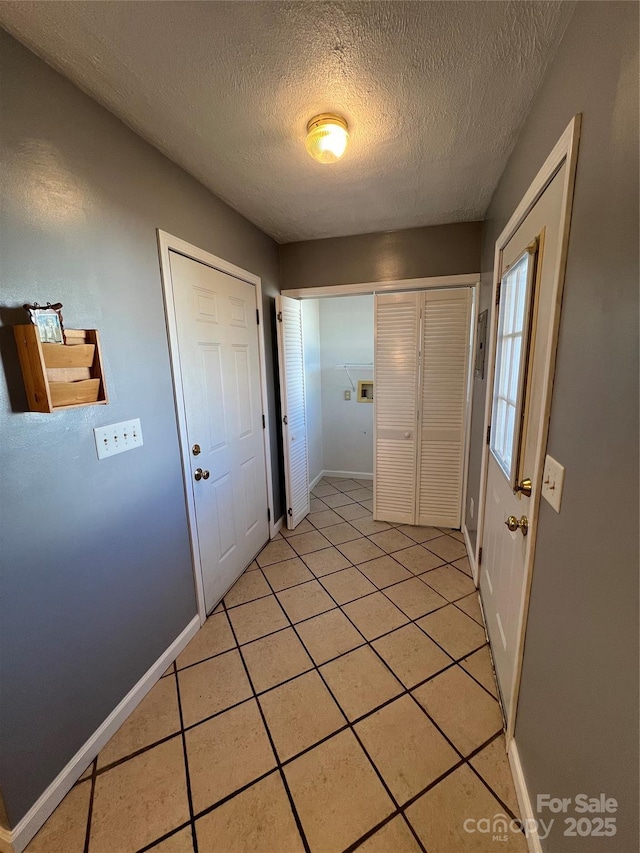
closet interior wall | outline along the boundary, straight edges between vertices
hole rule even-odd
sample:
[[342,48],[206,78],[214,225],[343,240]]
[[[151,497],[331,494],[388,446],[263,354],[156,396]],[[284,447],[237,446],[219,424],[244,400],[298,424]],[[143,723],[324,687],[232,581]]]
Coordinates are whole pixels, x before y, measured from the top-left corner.
[[[305,372],[307,433],[309,460],[309,479],[312,485],[322,474],[367,477],[373,477],[373,404],[357,402],[358,382],[373,380],[374,331],[373,326],[373,294],[302,300],[302,314]],[[349,392],[351,399],[345,399],[345,392]]]

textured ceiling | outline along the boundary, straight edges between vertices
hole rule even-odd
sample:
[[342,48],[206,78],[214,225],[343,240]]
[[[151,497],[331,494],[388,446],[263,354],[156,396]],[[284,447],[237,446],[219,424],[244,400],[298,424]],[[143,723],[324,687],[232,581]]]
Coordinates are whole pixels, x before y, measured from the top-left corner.
[[[566,27],[573,3],[513,1],[509,2],[0,2],[0,21],[13,34],[244,215],[281,242],[478,219],[483,216],[538,85]],[[342,113],[349,122],[353,140],[343,160],[331,167],[315,163],[306,153],[303,142],[308,118],[327,110]]]

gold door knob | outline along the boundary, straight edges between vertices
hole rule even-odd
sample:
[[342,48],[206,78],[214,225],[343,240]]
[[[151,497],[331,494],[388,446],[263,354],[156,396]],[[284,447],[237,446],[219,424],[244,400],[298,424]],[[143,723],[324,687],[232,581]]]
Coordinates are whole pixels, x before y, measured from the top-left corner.
[[197,469],[196,467],[194,474],[194,478],[196,481],[200,481],[203,477],[203,472],[202,468],[198,467]]
[[532,491],[532,482],[530,478],[525,478],[515,487],[514,492],[519,492],[525,496],[530,498]]
[[527,517],[523,515],[519,520],[515,516],[511,515],[506,519],[505,524],[512,533],[519,529],[524,537],[528,534],[529,521]]

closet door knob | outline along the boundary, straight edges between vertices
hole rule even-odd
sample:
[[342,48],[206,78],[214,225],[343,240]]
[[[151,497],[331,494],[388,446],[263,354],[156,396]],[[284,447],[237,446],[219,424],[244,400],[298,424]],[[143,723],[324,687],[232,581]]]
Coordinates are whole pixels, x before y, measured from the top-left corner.
[[411,433],[407,431],[404,434],[405,439],[409,439],[411,437]]

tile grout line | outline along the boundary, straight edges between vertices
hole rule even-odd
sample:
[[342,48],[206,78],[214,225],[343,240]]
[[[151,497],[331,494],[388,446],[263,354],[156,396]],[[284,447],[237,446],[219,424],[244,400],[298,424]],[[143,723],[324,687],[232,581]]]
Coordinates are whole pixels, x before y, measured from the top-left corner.
[[[404,809],[410,805],[432,787],[439,783],[445,777],[464,764],[468,764],[474,773],[496,799],[507,811],[510,815],[512,813],[478,771],[468,763],[473,757],[501,735],[502,730],[498,731],[487,741],[479,746],[465,758],[431,718],[427,712],[411,694],[411,692],[454,666],[459,666],[470,678],[487,692],[495,701],[495,697],[470,673],[469,673],[461,666],[461,662],[465,660],[487,645],[486,642],[471,651],[466,652],[464,656],[455,659],[420,626],[416,625],[421,631],[451,659],[451,663],[442,669],[432,674],[426,679],[410,688],[405,687],[399,680],[391,668],[372,645],[374,641],[393,633],[410,624],[416,624],[416,620],[424,618],[425,616],[442,609],[450,604],[456,607],[456,602],[446,600],[446,603],[432,611],[412,619],[400,608],[398,608],[409,621],[403,625],[397,627],[383,635],[369,640],[365,637],[357,626],[352,621],[348,615],[343,609],[343,606],[362,599],[377,592],[382,592],[384,596],[395,608],[399,607],[385,594],[384,589],[389,587],[379,588],[375,583],[376,590],[358,598],[340,605],[330,592],[326,588],[322,583],[322,578],[335,573],[346,570],[344,569],[339,569],[334,572],[328,572],[326,575],[316,576],[313,571],[305,562],[304,557],[316,552],[312,551],[305,555],[298,554],[294,547],[289,542],[289,538],[282,537],[283,541],[287,541],[296,557],[300,559],[313,576],[313,578],[320,586],[334,603],[335,607],[328,611],[323,611],[326,613],[336,609],[343,614],[356,631],[362,638],[363,644],[355,649],[351,649],[319,664],[316,663],[299,634],[296,625],[309,621],[323,614],[317,614],[295,623],[291,619],[278,598],[276,591],[264,573],[264,569],[283,561],[279,561],[264,567],[258,565],[261,574],[265,580],[271,591],[268,595],[263,596],[240,603],[229,608],[224,601],[221,602],[223,610],[218,613],[225,613],[227,622],[233,635],[236,645],[235,649],[229,649],[189,665],[182,669],[187,669],[198,665],[203,662],[220,656],[234,650],[239,651],[242,662],[253,693],[250,698],[256,700],[277,764],[276,768],[256,779],[204,810],[195,817],[191,796],[191,792],[185,734],[187,730],[191,730],[207,720],[224,713],[234,707],[236,707],[249,699],[228,707],[221,711],[190,726],[185,728],[183,719],[178,675],[179,671],[175,660],[172,665],[173,673],[176,680],[176,688],[178,695],[178,699],[180,715],[181,731],[173,734],[130,755],[97,771],[97,758],[95,759],[91,777],[92,787],[85,848],[85,853],[87,853],[89,838],[91,815],[91,810],[96,777],[117,765],[151,748],[167,741],[180,734],[183,741],[183,745],[189,802],[190,814],[190,820],[186,823],[157,839],[140,851],[150,849],[166,838],[170,837],[188,826],[192,827],[193,840],[195,853],[197,853],[197,840],[195,830],[195,820],[203,815],[212,811],[235,796],[242,791],[245,790],[273,773],[277,770],[280,774],[290,803],[295,820],[306,850],[309,851],[308,844],[295,807],[294,802],[283,772],[283,767],[296,760],[303,755],[340,733],[347,730],[351,730],[358,743],[369,761],[373,769],[391,800],[392,804],[396,805],[396,810],[382,822],[371,829],[367,835],[359,839],[350,846],[348,850],[356,849],[356,847],[361,845],[365,840],[398,815],[401,815],[419,844],[422,850],[425,850],[423,846],[410,823],[404,814]],[[242,647],[254,642],[258,642],[264,638],[288,629],[289,627],[293,630],[296,637],[309,656],[311,663],[310,668],[304,671],[307,673],[313,671],[317,672],[331,697],[339,709],[341,707],[320,671],[320,666],[323,666],[349,654],[357,649],[367,646],[373,651],[376,656],[403,688],[402,692],[388,700],[384,703],[352,721],[347,719],[345,726],[333,732],[326,737],[308,747],[304,750],[288,759],[284,762],[280,762],[268,725],[260,704],[259,697],[292,681],[299,677],[304,673],[300,673],[285,681],[264,690],[259,695],[256,691],[245,661],[242,651]],[[452,746],[454,750],[461,758],[461,760],[440,777],[434,781],[422,791],[417,794],[403,806],[399,806],[375,764],[362,743],[357,733],[354,729],[354,726],[368,717],[379,712],[383,708],[405,695],[409,695],[445,739]],[[283,628],[275,632],[271,632],[241,645],[237,640],[237,636],[229,615],[229,611],[248,603],[269,597],[269,595],[273,595],[289,624]],[[344,555],[350,567],[353,568],[368,581],[371,582],[358,567],[358,564],[354,564]],[[277,591],[280,592],[294,588],[310,581],[304,581]],[[393,552],[384,552],[383,556],[389,556],[400,566],[407,569],[393,557]],[[342,553],[336,545],[324,537],[328,544],[327,548],[331,547]],[[456,609],[478,624],[476,620],[458,606]],[[357,539],[364,538],[371,542],[370,536],[366,535],[354,528],[360,534]],[[469,577],[467,573],[455,566],[452,566],[464,576]],[[314,527],[316,532],[322,535],[322,529],[317,528],[310,522]],[[412,578],[408,578],[388,586],[394,586]],[[343,519],[340,523],[351,524],[347,519]],[[414,542],[413,545],[421,545],[424,543]],[[449,565],[453,565],[450,563],[444,562],[442,566]],[[411,572],[413,577],[420,577],[412,572]],[[396,529],[396,527],[390,527],[390,531]],[[458,601],[468,596],[464,595]],[[459,556],[456,560],[463,559]],[[424,580],[425,586],[429,586]],[[378,547],[376,542],[372,542]],[[324,548],[316,550],[326,550]],[[427,570],[427,573],[433,570]],[[448,535],[444,533],[441,535]]]
[[[397,675],[393,674],[403,687],[403,691],[395,696],[355,719],[354,724],[361,722],[397,699],[423,686],[436,677],[459,665],[469,657],[488,645],[484,644],[469,652],[458,660],[453,660],[445,666],[435,671],[426,678],[417,682],[410,687],[406,687],[399,679]],[[304,674],[336,661],[365,646],[371,644],[363,636],[363,641],[360,645],[339,654],[317,665],[304,646],[310,660],[310,664],[308,668],[286,679],[259,692],[255,692],[253,687],[255,697],[258,698],[274,691]],[[96,770],[96,778],[131,759],[140,755],[181,735],[180,729],[119,759]],[[211,714],[191,724],[184,726],[184,733],[188,732],[228,711],[236,708],[253,698],[253,696],[241,700]],[[237,646],[211,657],[178,671],[178,673],[197,666],[201,662],[205,662],[235,651],[240,651],[241,647]],[[496,697],[470,673],[464,670],[465,674],[470,678],[496,701]],[[379,637],[374,638],[373,642],[397,632],[412,623],[407,623]],[[274,633],[265,635],[261,638],[244,645],[248,645],[292,628],[288,625]],[[301,756],[314,747],[309,747],[284,762],[283,766],[293,759]],[[308,619],[295,624],[303,624]],[[326,611],[319,616],[333,611]],[[383,658],[383,663],[389,668]],[[327,738],[323,738],[318,744],[322,742]],[[339,606],[333,610],[340,610]],[[296,637],[300,637],[296,631]]]
[[92,821],[96,779],[97,759],[97,755],[92,762],[92,770],[90,780],[90,786],[91,784],[89,803],[87,817],[87,822],[84,846],[84,853],[88,853],[89,849],[91,827]]
[[[436,784],[460,766],[469,763],[465,757],[426,710],[413,695],[411,691],[416,690],[421,684],[415,685],[410,689],[405,687],[395,674],[391,668],[372,645],[366,638],[354,623],[351,623],[365,641],[365,645],[368,645],[384,666],[388,669],[392,676],[400,685],[403,689],[400,693],[392,697],[381,705],[376,707],[360,717],[353,721],[349,720],[344,711],[343,712],[347,721],[347,728],[351,731],[367,758],[369,762],[391,800],[398,810],[401,811],[410,805],[427,791],[424,791],[414,796],[416,797],[409,801],[402,807],[400,807],[370,755],[365,748],[358,734],[355,730],[355,726],[364,719],[378,712],[385,706],[390,704],[405,695],[408,695],[459,757],[460,761],[451,768],[437,780],[432,785]],[[289,620],[291,627],[305,650],[314,663],[314,668],[320,677],[329,694],[338,707],[342,710],[341,706],[319,668],[315,663],[307,647],[296,629],[296,624],[291,619],[280,603],[281,608],[285,613],[286,618]],[[333,600],[337,607],[350,622],[349,616],[342,609],[327,590],[327,595]],[[285,766],[299,758],[301,753],[284,762]],[[345,729],[344,728],[334,732],[326,737],[323,742],[329,739]],[[320,743],[315,743],[304,751],[308,752],[317,747]],[[448,669],[458,665],[454,660],[451,664],[445,668]],[[441,670],[429,677],[428,681],[445,670]],[[501,729],[491,737],[491,741],[503,731]],[[488,741],[478,747],[479,751]],[[495,798],[502,804],[498,797]]]
[[[480,626],[484,629],[486,642],[477,648],[473,650],[462,657],[453,660],[453,664],[448,666],[441,670],[431,675],[429,678],[422,682],[413,686],[411,689],[407,689],[404,693],[394,697],[386,703],[373,710],[373,711],[359,719],[354,721],[354,725],[362,719],[364,719],[371,714],[376,713],[382,708],[404,695],[408,694],[414,701],[421,710],[426,714],[428,718],[431,722],[437,729],[444,738],[449,742],[452,747],[460,756],[462,760],[460,763],[451,768],[441,777],[437,780],[434,781],[430,787],[433,787],[441,781],[444,777],[448,775],[460,766],[464,765],[466,764],[470,769],[489,791],[500,804],[507,812],[512,818],[517,819],[510,808],[503,801],[489,784],[470,762],[472,758],[500,736],[503,733],[504,729],[501,729],[496,733],[487,741],[483,744],[480,745],[477,749],[473,751],[465,758],[452,741],[448,738],[444,732],[437,723],[433,719],[412,694],[412,692],[438,675],[442,674],[442,672],[446,671],[454,666],[459,666],[464,671],[467,676],[471,677],[473,681],[481,687],[489,695],[496,701],[496,697],[481,683],[473,676],[473,674],[468,672],[462,667],[460,662],[467,659],[469,657],[474,654],[482,648],[488,646],[488,637],[485,624]],[[405,624],[416,624],[416,628],[417,627],[422,630],[428,638],[434,642],[448,657],[452,657],[435,639],[428,634],[428,632],[419,625],[417,625],[417,618],[424,618],[425,615],[410,620],[410,623]],[[396,674],[392,671],[390,667],[373,646],[373,640],[371,641],[366,640],[367,643],[378,656],[384,665],[389,669],[393,676],[397,679]],[[422,796],[426,791],[426,790],[418,794],[404,805],[401,810],[404,817],[404,809],[406,808]],[[443,565],[449,565],[453,568],[460,572],[463,576],[469,577],[466,572],[454,565],[450,562],[447,562]],[[326,590],[329,595],[335,602],[337,606],[344,614],[350,622],[349,615],[342,610],[342,605],[339,605],[328,590]],[[362,843],[369,837],[374,834],[374,831],[371,831],[370,835],[368,835],[355,844],[353,848],[349,848],[349,850],[354,849]],[[356,732],[354,732],[363,749],[369,758],[375,769],[375,765],[373,761],[368,755]],[[421,843],[418,838],[410,823],[405,817],[405,819],[411,830],[414,835],[419,842],[422,847]],[[382,636],[386,636],[399,630],[406,625],[404,625],[393,630]],[[395,607],[399,606],[391,599],[385,595],[385,599],[386,597]],[[469,618],[474,618],[471,617],[460,608],[456,608],[461,612]],[[370,537],[363,534],[364,538],[365,538],[377,545]],[[362,564],[356,565],[352,563],[351,564],[358,572],[359,570],[358,566]],[[393,560],[392,552],[385,552],[387,556],[391,556]],[[447,601],[447,604],[452,604],[455,606],[455,601]],[[386,587],[383,589],[377,589],[384,594],[384,589],[388,588],[390,587]],[[433,554],[436,552],[431,552],[426,546],[422,546],[431,553]],[[443,609],[448,605],[444,605],[440,608],[435,609],[437,610]],[[363,598],[367,597],[366,595],[354,600],[360,600]],[[403,614],[409,618],[407,614],[399,608]],[[332,694],[330,689],[327,684],[328,689],[335,701],[336,701]],[[428,570],[423,574],[427,574],[434,569],[430,569],[432,570]],[[384,825],[389,820],[387,819],[380,825]],[[475,594],[478,594],[478,590],[476,586],[475,590]],[[430,615],[430,613],[437,611],[429,611],[426,615]],[[455,561],[462,559],[462,557],[458,557]],[[360,573],[366,578],[366,575],[360,571]],[[458,601],[467,596],[462,596]],[[438,555],[434,555],[441,559],[443,559]],[[433,590],[438,594],[440,594],[437,590]],[[403,565],[396,560],[399,565]],[[393,584],[388,586],[393,586],[398,584]],[[373,595],[375,593],[369,593],[369,595]],[[424,583],[428,585],[426,581],[423,581]],[[449,538],[455,539],[455,537],[451,537]],[[347,560],[346,555],[343,555]],[[411,580],[408,578],[404,580]],[[418,544],[424,544],[422,543],[415,543]],[[377,637],[376,640],[381,638]],[[434,538],[440,538],[439,536]],[[466,551],[466,545],[465,547],[465,553]],[[372,559],[378,559],[377,557]],[[433,568],[439,568],[438,566]],[[403,581],[397,583],[403,583]],[[358,631],[357,626],[353,625],[355,626]],[[369,561],[363,561],[366,562],[371,562]],[[344,602],[347,603],[352,603],[350,602]],[[464,554],[467,556],[469,554]],[[468,594],[472,595],[473,593]],[[322,583],[320,579],[320,583]],[[429,588],[433,589],[432,587]],[[475,581],[474,584],[475,587]]]
[[147,851],[151,851],[165,841],[176,835],[183,830],[188,828],[191,829],[191,821],[187,820],[178,826],[159,837],[136,851],[136,853],[147,853]]
[[[452,668],[454,666],[460,666],[459,661],[465,659],[487,645],[486,641],[480,646],[476,649],[470,652],[462,658],[453,660],[451,665],[449,665],[445,668],[435,673],[423,682],[419,684],[415,685],[411,689],[406,688],[402,693],[395,696],[387,702],[380,706],[374,709],[366,715],[362,717],[357,719],[353,724],[354,725],[364,719],[368,716],[378,712],[381,708],[400,698],[404,695],[408,694],[418,707],[427,717],[454,750],[461,758],[461,762],[448,770],[446,774],[445,774],[439,779],[432,783],[432,787],[440,781],[447,775],[452,772],[460,766],[466,764],[478,778],[480,778],[483,783],[487,789],[491,792],[497,801],[504,807],[505,807],[508,813],[513,816],[511,811],[501,799],[495,792],[487,782],[480,775],[472,766],[469,762],[472,757],[487,746],[490,743],[498,737],[504,731],[501,729],[496,733],[487,741],[479,746],[476,750],[471,753],[465,758],[464,756],[458,749],[455,745],[447,736],[437,723],[433,719],[413,695],[411,691],[415,690],[423,684],[445,671]],[[373,646],[373,640],[371,641],[367,640],[362,633],[358,628],[351,620],[346,612],[342,608],[328,590],[322,584],[320,579],[316,578],[320,583],[323,588],[334,602],[339,610],[341,611],[365,640],[366,645],[368,645],[381,661],[387,668],[391,673],[394,678],[399,681],[396,675],[391,668],[387,663],[381,656]],[[353,731],[354,736],[355,736],[366,755],[380,779],[383,783],[384,787],[388,790],[386,784],[382,778],[375,764],[367,752],[359,737],[355,731]],[[424,632],[427,637],[439,647],[447,656],[451,658],[451,657],[440,644],[427,634],[427,632],[422,629],[421,626],[417,625],[415,620],[410,620],[410,622],[404,624],[416,624],[416,628],[417,627]],[[489,695],[496,701],[495,697],[481,684],[474,678],[472,674],[467,672],[464,668],[460,667],[464,671],[467,676],[471,677],[473,681],[477,683]],[[316,669],[318,669],[318,673],[322,679],[330,694],[334,700],[340,708],[340,704],[338,703],[329,686],[325,681],[316,664]],[[404,808],[408,807],[427,791],[423,791],[415,796],[416,797],[409,801],[402,808],[402,812],[404,812]],[[302,643],[303,646],[309,655],[309,652],[304,643],[300,637],[295,629],[295,625],[292,622],[291,626],[294,630],[299,639]],[[454,568],[466,577],[470,577],[468,575],[456,566],[451,566]],[[354,565],[345,555],[343,555],[351,564],[359,572],[358,566]],[[392,633],[396,630],[401,630],[399,629],[406,626],[402,625],[388,633]],[[387,596],[385,596],[396,608],[398,606]],[[413,828],[408,820],[407,821],[411,829],[413,834],[415,835]],[[367,597],[366,595],[359,598],[354,600],[359,600]],[[399,608],[403,614],[409,618],[406,613]],[[394,797],[392,797],[392,802],[396,802]],[[447,604],[452,604],[453,602],[447,601]],[[363,843],[364,839],[363,839],[357,844]],[[362,537],[370,540],[368,536]],[[443,607],[438,609],[442,609],[448,605],[443,605]],[[271,587],[271,585],[267,578],[267,582]],[[364,574],[360,572],[365,578],[367,577]],[[424,616],[416,617],[417,618],[424,618]],[[452,565],[449,563],[445,563],[445,565]],[[369,595],[373,595],[375,593],[369,593]],[[384,590],[377,590],[383,592],[384,595]],[[485,629],[485,637],[486,635],[486,627]],[[443,558],[437,557],[441,560]],[[301,560],[302,558],[304,563],[304,560],[302,556]],[[409,578],[405,579],[409,581]],[[435,612],[434,610],[429,612]],[[380,639],[379,637],[374,639]],[[461,558],[455,558],[458,559],[463,559]],[[369,561],[363,561],[366,562],[371,562]],[[431,571],[430,569],[426,572]],[[289,618],[288,615],[287,613],[287,618]],[[429,553],[434,553],[433,551]],[[349,601],[345,603],[350,603]],[[437,593],[437,590],[434,591]],[[402,686],[404,687],[401,681]],[[390,791],[387,792],[390,794]],[[348,654],[348,652],[344,654]],[[386,555],[390,556],[389,554]],[[476,593],[477,595],[477,588]],[[315,660],[314,663],[315,666]],[[351,728],[351,722],[350,725]]]
[[174,660],[174,674],[178,705],[179,717],[181,730],[180,733],[182,742],[185,773],[189,815],[189,822],[191,827],[192,841],[194,853],[198,853],[198,844],[196,832],[192,794],[186,738],[179,681],[177,668]]
[[[477,652],[481,649],[488,645],[488,639],[485,626],[481,624],[461,608],[456,606],[456,602],[468,597],[467,595],[453,601],[449,601],[436,590],[432,589],[426,581],[422,579],[422,575],[412,575],[412,577],[416,577],[420,580],[423,580],[423,583],[439,596],[444,599],[445,603],[416,617],[412,618],[391,598],[386,594],[386,590],[404,583],[412,579],[411,577],[395,582],[384,587],[379,587],[372,581],[360,570],[360,566],[372,561],[370,560],[363,563],[354,564],[349,561],[350,565],[344,568],[333,571],[319,576],[314,574],[313,570],[306,562],[305,565],[309,571],[313,574],[313,578],[310,580],[300,581],[300,582],[284,588],[276,590],[266,576],[263,577],[272,591],[266,595],[261,596],[233,606],[228,608],[225,602],[225,606],[228,612],[244,605],[242,604],[250,604],[254,601],[259,601],[273,595],[278,599],[278,592],[284,592],[290,589],[294,589],[299,586],[304,586],[305,583],[311,583],[315,581],[320,584],[322,588],[336,604],[336,608],[341,610],[341,611],[361,635],[365,642],[369,642],[367,639],[352,621],[348,615],[343,609],[345,605],[354,603],[356,601],[360,601],[368,596],[373,595],[379,592],[383,594],[387,600],[405,616],[409,621],[380,635],[372,640],[379,640],[390,635],[410,624],[416,625],[435,645],[456,663],[459,663]],[[459,657],[453,657],[451,653],[434,638],[422,625],[418,625],[418,620],[423,619],[432,614],[444,609],[450,605],[456,608],[458,612],[470,619],[477,625],[484,630],[485,636],[484,642]],[[373,592],[369,592],[341,604],[334,598],[322,581],[322,579],[348,570],[349,568],[353,568],[366,580],[377,588]],[[472,674],[465,669],[466,674],[468,675],[494,699],[496,699],[493,693]],[[322,611],[299,621],[295,624],[302,624],[323,615]],[[270,636],[270,634],[266,634],[251,641],[241,644],[245,646],[253,642],[258,642],[266,636]],[[332,660],[336,660],[349,652],[344,652],[322,663],[331,663]],[[276,631],[271,632],[271,635],[288,629],[286,625],[284,628],[280,628]],[[201,663],[203,661],[199,661],[194,664],[190,664],[190,666],[197,666],[197,663]],[[429,569],[422,574],[427,574],[434,569]],[[299,557],[300,561],[304,562],[304,557]],[[392,557],[391,553],[384,556]],[[375,557],[372,559],[383,559],[381,558]],[[272,563],[271,565],[278,565],[278,563]],[[461,573],[467,577],[466,572]],[[469,596],[474,595],[474,593],[469,593]],[[438,566],[434,568],[442,568],[442,566]],[[324,613],[330,612],[328,609]],[[279,598],[277,603],[280,603]],[[222,652],[218,654],[225,654]],[[346,556],[345,559],[349,560]],[[447,563],[446,565],[452,565]],[[354,651],[352,649],[348,651]],[[477,591],[475,593],[477,596]],[[369,537],[361,537],[365,538]],[[314,553],[318,552],[310,552]]]
[[[313,662],[315,670],[336,706],[342,713],[346,721],[346,726],[339,730],[344,731],[349,730],[356,739],[358,743],[383,787],[393,806],[397,809],[398,805],[396,800],[384,779],[369,754],[365,749],[360,738],[356,732],[352,723],[333,693],[323,674],[315,663],[306,645],[296,629],[294,622],[282,608],[293,630],[299,641]],[[326,741],[340,733],[339,732],[335,731],[327,736]],[[317,743],[311,745],[307,751],[310,751],[318,746]],[[301,756],[293,756],[288,763],[291,763]],[[331,595],[327,592],[334,602],[339,607]]]
[[[246,676],[253,694],[252,698],[256,704],[276,762],[276,767],[278,771],[289,802],[290,808],[306,853],[311,853],[309,845],[292,795],[281,764],[280,758],[278,753],[263,710],[258,698],[249,670],[239,645],[237,646]],[[237,636],[231,620],[227,615],[227,621],[229,622],[236,644],[238,643]],[[225,614],[227,614],[227,608],[223,600],[223,606]],[[278,602],[279,606],[283,610],[282,605]]]
[[[516,820],[518,819],[486,781],[470,763],[472,759],[502,735],[502,731],[498,731],[472,751],[466,758],[463,757],[451,767],[410,798],[399,808],[398,812],[405,820],[415,836],[415,831],[407,817],[405,811],[418,801],[423,795],[434,788],[445,779],[463,766],[468,765],[470,770],[482,781],[484,785],[511,817]],[[356,849],[373,835],[397,815],[392,815],[386,818],[350,846],[344,853],[348,853]]]
[[[411,620],[405,613],[404,615],[409,621],[400,626],[392,629],[384,634],[374,638],[370,641],[364,636],[360,630],[352,621],[348,615],[344,612],[343,608],[323,586],[323,587],[336,606],[334,609],[339,610],[347,619],[361,637],[363,641],[361,645],[355,648],[361,648],[365,645],[370,645],[377,656],[382,662],[392,673],[393,677],[397,679],[397,677],[390,668],[386,662],[372,645],[373,642],[388,636],[411,624],[415,624],[429,639],[443,651],[452,662],[441,669],[433,673],[426,679],[417,683],[410,688],[405,688],[404,692],[393,698],[398,698],[406,692],[409,692],[422,686],[432,679],[456,665],[461,665],[461,662],[465,660],[472,655],[486,646],[486,642],[474,649],[465,653],[461,658],[452,658],[451,654],[428,634],[421,626],[417,625],[417,619],[423,619],[424,615]],[[177,732],[170,735],[144,747],[100,769],[96,772],[99,775],[123,763],[129,759],[137,756],[148,750],[165,742],[166,742],[181,733]],[[233,704],[202,719],[191,725],[184,727],[184,731],[190,730],[205,722],[218,716],[225,712],[239,706],[239,705],[248,700],[243,700]],[[276,631],[250,641],[241,645],[237,643],[237,637],[232,626],[230,627],[237,645],[236,649],[240,650],[241,647],[259,641],[275,634],[280,633],[292,627],[291,621],[285,612],[285,616],[290,624]],[[181,671],[194,667],[208,660],[215,659],[235,649],[228,649],[208,658],[204,658],[201,660],[182,668],[181,670],[177,670],[177,663],[174,661],[172,665],[173,672],[168,675],[176,674]],[[323,666],[349,654],[357,649],[350,649],[346,651],[317,665],[310,654],[311,666],[304,672],[308,672],[315,668],[316,670],[319,666]],[[276,689],[300,676],[302,673],[298,674],[258,693],[254,690],[256,698],[259,696]],[[393,699],[386,702],[364,715],[363,715],[353,722],[359,722],[387,705]],[[269,597],[269,595],[273,595],[277,600],[277,593],[265,576],[265,579],[271,591],[267,596],[263,596],[257,599],[253,599],[247,602],[243,602],[243,604]],[[470,673],[465,670],[463,671],[496,701],[494,695]],[[231,608],[227,607],[226,603],[222,604],[227,617],[227,623],[230,624],[229,611],[243,605],[237,605]],[[300,621],[294,624],[302,624],[325,614],[319,613]],[[445,607],[449,604],[453,604],[453,602],[448,602],[425,615],[435,612]],[[376,593],[369,593],[357,599],[343,603],[348,604]],[[305,581],[299,584],[295,584],[285,589],[291,589],[309,582]],[[359,571],[358,566],[350,563],[350,567]],[[321,577],[318,578],[314,576],[315,580],[321,583]],[[340,569],[335,572],[326,574],[333,574],[346,569]],[[283,610],[282,604],[278,600],[279,607]],[[384,592],[384,590],[379,588],[375,591]],[[394,607],[397,607],[394,602],[389,599]],[[306,751],[306,750],[295,756],[298,757]],[[300,637],[296,629],[295,633],[297,637]],[[360,538],[369,538],[364,536]],[[323,611],[326,613],[332,611]],[[304,649],[308,652],[303,644]],[[399,583],[405,582],[401,580]],[[410,581],[410,578],[405,579]],[[222,615],[220,613],[215,615]],[[313,570],[309,570],[313,573]],[[391,586],[398,584],[392,584]],[[284,590],[278,590],[281,592]]]

